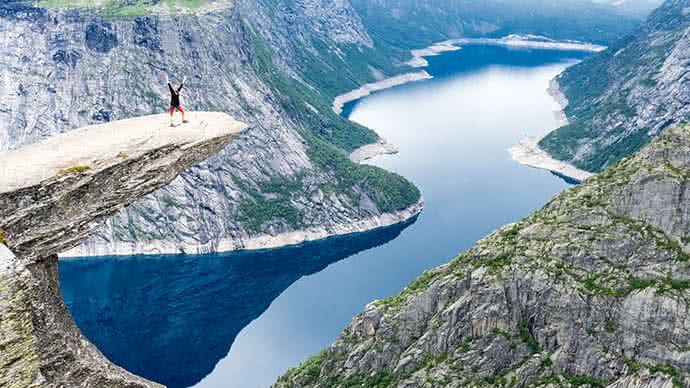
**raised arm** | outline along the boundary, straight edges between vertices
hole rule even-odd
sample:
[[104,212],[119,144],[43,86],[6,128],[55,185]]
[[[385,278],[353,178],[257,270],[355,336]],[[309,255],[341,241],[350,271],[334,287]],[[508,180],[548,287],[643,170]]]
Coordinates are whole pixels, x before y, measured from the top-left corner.
[[180,93],[183,88],[183,87],[186,82],[186,77],[184,77],[183,80],[177,90],[178,94]]
[[175,94],[175,92],[173,88],[173,87],[170,82],[168,82],[168,86],[171,94]]

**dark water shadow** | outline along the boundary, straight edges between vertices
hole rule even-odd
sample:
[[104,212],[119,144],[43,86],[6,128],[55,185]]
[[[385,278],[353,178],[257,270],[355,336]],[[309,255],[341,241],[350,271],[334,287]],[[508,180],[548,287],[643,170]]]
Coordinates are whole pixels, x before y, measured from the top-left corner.
[[552,171],[550,171],[553,175],[561,179],[566,183],[569,185],[578,185],[582,183],[580,180],[567,176],[558,172]]
[[109,257],[62,260],[59,266],[64,299],[81,330],[112,361],[130,371],[173,388],[192,386],[212,371],[218,361],[227,355],[238,333],[253,320],[260,316],[280,294],[301,277],[319,272],[331,264],[365,250],[385,244],[399,236],[402,231],[416,221],[416,217],[409,222],[365,233],[336,237],[303,245],[271,250],[238,252],[225,254],[140,256],[123,258]]

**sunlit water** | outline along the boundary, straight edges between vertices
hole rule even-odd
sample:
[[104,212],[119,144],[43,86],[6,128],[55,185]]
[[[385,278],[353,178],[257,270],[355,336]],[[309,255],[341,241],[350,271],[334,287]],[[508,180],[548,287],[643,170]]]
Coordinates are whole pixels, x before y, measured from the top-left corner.
[[512,161],[505,150],[525,136],[542,134],[558,126],[554,113],[559,108],[546,92],[549,80],[583,55],[571,52],[508,49],[488,46],[471,46],[430,59],[429,71],[435,79],[391,89],[345,107],[351,119],[372,128],[400,148],[400,155],[380,157],[372,163],[399,173],[418,184],[426,200],[425,210],[415,223],[283,249],[214,255],[107,258],[61,261],[60,268],[64,298],[81,330],[114,362],[138,374],[176,388],[194,386],[206,388],[235,387],[244,388],[267,387],[288,368],[327,346],[368,302],[397,293],[424,270],[444,263],[495,228],[522,218],[567,186],[565,182],[544,171],[527,168]]

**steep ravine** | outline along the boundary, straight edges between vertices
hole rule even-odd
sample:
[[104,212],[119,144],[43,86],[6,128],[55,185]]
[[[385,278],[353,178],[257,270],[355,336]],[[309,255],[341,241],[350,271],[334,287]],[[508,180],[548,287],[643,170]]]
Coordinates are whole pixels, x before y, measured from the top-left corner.
[[279,378],[274,387],[478,387],[482,386],[611,387],[634,387],[665,388],[690,386],[690,308],[690,233],[690,126],[672,129],[633,156],[557,196],[542,209],[523,220],[498,230],[446,265],[427,271],[399,294],[367,305],[366,311],[355,318],[331,347]]

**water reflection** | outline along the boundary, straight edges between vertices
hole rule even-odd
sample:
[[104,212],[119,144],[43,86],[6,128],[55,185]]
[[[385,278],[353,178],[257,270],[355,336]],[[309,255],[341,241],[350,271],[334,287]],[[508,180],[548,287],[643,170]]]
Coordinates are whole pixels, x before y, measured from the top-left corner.
[[360,234],[333,238],[300,246],[271,250],[197,256],[170,255],[149,257],[74,259],[62,261],[60,267],[64,298],[83,333],[112,360],[132,372],[174,388],[191,386],[210,373],[218,361],[226,356],[239,331],[264,312],[275,298],[301,277],[321,271],[329,265],[362,251],[385,244],[397,236],[417,218],[407,223]]
[[[425,195],[425,209],[417,222],[395,239],[400,230],[394,228],[364,235],[335,239],[299,248],[199,257],[179,256],[73,261],[61,264],[66,299],[80,328],[115,362],[145,376],[177,388],[197,383],[194,388],[267,388],[281,373],[332,343],[343,328],[370,301],[395,294],[425,270],[444,263],[499,226],[520,219],[549,200],[568,184],[545,171],[528,168],[512,161],[506,150],[527,136],[539,136],[560,125],[554,112],[559,106],[546,92],[550,80],[584,54],[568,52],[536,50],[513,50],[496,46],[468,46],[461,50],[430,58],[428,70],[435,79],[387,90],[347,106],[350,119],[372,128],[401,149],[398,155],[375,158],[371,163],[399,173],[417,184]],[[368,249],[393,239],[379,248]]]

